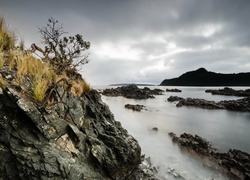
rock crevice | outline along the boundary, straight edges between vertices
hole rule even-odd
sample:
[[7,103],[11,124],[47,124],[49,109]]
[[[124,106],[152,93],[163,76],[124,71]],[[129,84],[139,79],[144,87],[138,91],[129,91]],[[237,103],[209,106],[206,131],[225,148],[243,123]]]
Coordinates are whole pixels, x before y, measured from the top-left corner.
[[[107,105],[102,102],[99,94],[94,90],[78,98],[70,93],[62,98],[62,102],[44,107],[41,106],[32,101],[13,87],[7,87],[0,91],[0,179],[21,180],[57,180],[65,179],[69,180],[110,179],[137,179],[142,178],[149,179],[154,177],[140,171],[141,155],[141,149],[138,143],[126,130],[121,127],[120,123],[115,120]],[[65,92],[58,87],[59,95]]]

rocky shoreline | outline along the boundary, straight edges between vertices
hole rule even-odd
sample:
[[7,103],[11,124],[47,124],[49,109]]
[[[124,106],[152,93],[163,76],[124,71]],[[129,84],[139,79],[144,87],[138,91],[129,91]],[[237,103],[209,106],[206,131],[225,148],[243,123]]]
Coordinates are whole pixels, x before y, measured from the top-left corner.
[[150,88],[146,87],[142,88],[144,89],[139,88],[135,85],[129,85],[127,86],[123,86],[115,88],[106,89],[102,91],[102,94],[106,96],[116,97],[118,96],[122,96],[126,98],[133,99],[143,99],[154,98],[154,95],[161,95],[163,94],[163,90],[159,89],[155,89],[151,90]]
[[250,156],[248,153],[240,151],[240,150],[231,149],[226,153],[219,152],[214,148],[212,146],[208,141],[197,135],[194,136],[190,134],[185,133],[180,135],[180,137],[177,137],[175,133],[170,132],[169,135],[172,139],[173,142],[177,144],[181,149],[186,151],[193,156],[194,156],[202,160],[203,163],[208,166],[218,170],[222,172],[228,176],[229,177],[235,180],[249,180],[250,178]]
[[241,99],[235,100],[226,100],[217,102],[213,101],[209,101],[204,99],[194,98],[184,98],[177,96],[170,96],[167,100],[170,102],[178,101],[178,102],[175,107],[179,107],[186,106],[199,108],[210,109],[225,109],[229,110],[246,112],[250,112],[250,97],[246,97]]
[[43,107],[35,103],[21,93],[19,89],[9,86],[4,89],[0,89],[0,179],[21,180],[21,179],[40,180],[59,180],[63,179],[74,180],[104,179],[113,180],[129,179],[138,180],[142,179],[149,180],[156,180],[155,175],[155,170],[149,160],[141,157],[141,148],[136,140],[123,128],[119,122],[115,120],[107,105],[101,101],[101,97],[99,93],[94,90],[79,97],[69,93],[64,96],[65,92],[61,86],[57,86],[57,93],[56,98],[61,98],[61,102]]

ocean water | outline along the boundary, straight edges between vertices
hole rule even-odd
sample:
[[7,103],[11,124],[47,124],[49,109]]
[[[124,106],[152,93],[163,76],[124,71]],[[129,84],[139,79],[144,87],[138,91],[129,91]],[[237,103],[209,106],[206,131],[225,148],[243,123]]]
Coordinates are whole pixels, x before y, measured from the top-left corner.
[[[178,173],[187,180],[209,180],[213,179],[220,180],[228,180],[224,175],[204,165],[196,159],[181,151],[177,145],[173,144],[168,134],[170,132],[175,132],[178,136],[184,132],[198,135],[208,140],[213,146],[222,152],[226,152],[230,149],[238,149],[250,153],[250,113],[238,112],[223,110],[210,110],[188,107],[176,107],[176,102],[168,102],[167,98],[172,95],[176,95],[182,97],[203,98],[203,99],[216,101],[238,99],[242,97],[214,95],[205,92],[206,89],[218,89],[224,87],[176,87],[159,86],[155,87],[148,87],[152,89],[159,88],[165,90],[175,88],[182,89],[181,93],[166,92],[162,95],[157,96],[153,99],[141,100],[128,99],[121,97],[112,97],[102,96],[103,101],[109,105],[110,109],[114,115],[116,120],[121,122],[122,126],[128,130],[128,132],[136,138],[142,148],[142,153],[150,157],[153,163],[159,167],[159,179],[175,180],[174,174]],[[142,110],[141,112],[137,112],[124,108],[124,104],[140,104],[146,106],[146,110]],[[149,130],[154,127],[158,128],[157,133]],[[246,89],[246,87],[232,87],[235,89]],[[110,87],[97,87],[96,89],[112,88]],[[172,169],[172,173],[168,172]]]

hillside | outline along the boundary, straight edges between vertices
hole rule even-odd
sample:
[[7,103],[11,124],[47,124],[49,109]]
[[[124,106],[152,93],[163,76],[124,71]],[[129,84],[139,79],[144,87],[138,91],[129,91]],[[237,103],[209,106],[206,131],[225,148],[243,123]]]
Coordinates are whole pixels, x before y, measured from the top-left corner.
[[205,68],[200,68],[194,71],[190,71],[183,74],[177,78],[167,79],[163,80],[160,85],[163,86],[250,86],[250,72],[246,73],[230,74],[224,74],[207,71]]

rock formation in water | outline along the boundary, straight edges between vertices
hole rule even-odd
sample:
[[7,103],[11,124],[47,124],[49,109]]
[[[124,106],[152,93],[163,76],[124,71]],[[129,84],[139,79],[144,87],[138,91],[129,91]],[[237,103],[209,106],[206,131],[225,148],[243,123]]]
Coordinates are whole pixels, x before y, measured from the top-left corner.
[[128,86],[123,86],[115,88],[107,89],[103,90],[102,94],[106,96],[110,96],[114,97],[118,96],[122,96],[126,98],[135,99],[143,99],[154,98],[154,95],[161,95],[163,92],[164,91],[160,89],[156,89],[152,90],[151,89],[146,87],[142,89],[139,88],[135,85],[130,85]]
[[190,71],[183,74],[179,77],[178,78],[168,79],[163,80],[160,85],[163,86],[250,86],[250,80],[249,82],[250,76],[250,72],[246,73],[230,74],[224,74],[212,72],[207,71],[205,68],[200,68],[194,71]]
[[179,102],[175,105],[178,107],[186,106],[193,107],[208,109],[224,109],[236,111],[250,112],[250,97],[246,97],[241,99],[235,100],[226,100],[217,102],[213,101],[209,101],[204,99],[194,98],[184,98],[176,96],[170,96],[167,100],[171,102],[177,101]]
[[209,89],[204,91],[207,93],[211,93],[213,95],[220,95],[233,96],[248,97],[250,96],[250,89],[242,90],[235,90],[231,88],[226,87],[223,89]]
[[170,138],[171,137],[173,142],[178,144],[181,148],[182,149],[187,151],[191,154],[201,159],[203,163],[216,169],[219,170],[233,178],[234,180],[238,179],[243,180],[249,180],[250,178],[250,155],[247,153],[237,150],[233,149],[230,149],[227,153],[223,153],[219,152],[215,149],[212,146],[208,141],[197,135],[194,136],[190,134],[185,133],[180,135],[180,137],[178,137],[173,133],[169,133]]
[[128,109],[132,109],[134,111],[139,111],[139,112],[145,108],[145,106],[143,105],[135,104],[137,105],[130,104],[126,104],[124,107]]

